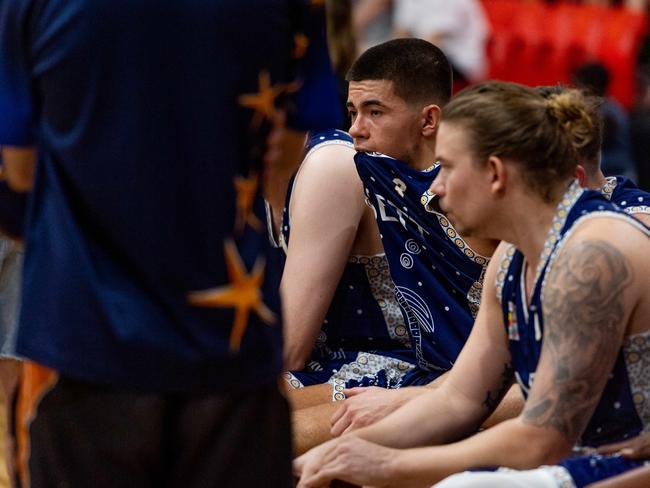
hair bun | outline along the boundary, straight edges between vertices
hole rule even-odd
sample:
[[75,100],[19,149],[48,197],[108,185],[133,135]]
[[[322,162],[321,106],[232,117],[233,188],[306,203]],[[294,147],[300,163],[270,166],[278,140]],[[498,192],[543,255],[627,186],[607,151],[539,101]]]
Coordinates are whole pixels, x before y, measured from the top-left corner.
[[576,150],[585,146],[591,142],[593,131],[593,122],[589,116],[587,102],[582,93],[579,90],[571,89],[555,95],[551,95],[546,101],[547,112],[549,116],[556,120],[559,124],[566,132]]

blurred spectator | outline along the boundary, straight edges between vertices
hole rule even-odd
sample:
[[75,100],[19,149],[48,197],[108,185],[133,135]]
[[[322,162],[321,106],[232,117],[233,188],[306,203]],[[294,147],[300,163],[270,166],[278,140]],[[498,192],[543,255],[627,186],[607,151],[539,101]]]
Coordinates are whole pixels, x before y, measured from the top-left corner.
[[585,64],[576,69],[573,75],[573,82],[575,86],[592,95],[602,98],[601,112],[603,119],[603,135],[601,167],[605,175],[624,175],[636,181],[635,165],[631,157],[629,123],[627,114],[618,102],[607,95],[610,80],[610,76],[606,67],[599,63],[594,62]]
[[593,5],[607,6],[614,5],[622,5],[629,9],[640,10],[644,10],[647,6],[647,0],[585,0],[581,3]]
[[[345,79],[348,70],[356,58],[356,37],[353,22],[352,4],[351,0],[326,0],[327,40],[329,53],[337,83],[338,94],[343,114],[347,114],[347,99],[348,83]],[[350,124],[349,117],[345,117],[342,121],[342,125],[336,128],[348,131]]]
[[354,0],[353,5],[353,17],[354,29],[356,33],[358,42],[358,54],[373,46],[389,39],[392,31],[392,15],[391,0]]
[[650,37],[646,37],[643,41],[639,52],[638,61],[638,84],[637,88],[638,92],[636,105],[630,116],[630,136],[632,153],[636,166],[636,170],[638,178],[638,186],[646,190],[650,190]]
[[455,79],[470,82],[479,81],[485,77],[487,72],[486,42],[489,30],[488,23],[480,1],[475,0],[394,0],[394,37],[415,37],[425,39],[440,47],[449,58],[453,66]]

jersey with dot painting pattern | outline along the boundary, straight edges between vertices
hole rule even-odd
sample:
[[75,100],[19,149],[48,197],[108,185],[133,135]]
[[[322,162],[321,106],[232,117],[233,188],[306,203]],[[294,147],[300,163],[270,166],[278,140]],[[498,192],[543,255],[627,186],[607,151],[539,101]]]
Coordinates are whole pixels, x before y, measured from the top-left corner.
[[[563,240],[579,220],[606,213],[610,216],[624,219],[650,235],[650,229],[632,218],[608,201],[598,191],[582,190],[575,181],[559,204],[542,253],[542,259],[537,269],[529,307],[526,303],[524,288],[526,265],[524,255],[513,246],[509,247],[504,258],[500,264],[496,279],[497,295],[501,302],[504,321],[507,331],[515,376],[526,397],[533,383],[541,352],[544,331],[542,295],[546,276]],[[650,333],[644,333],[626,338],[624,342],[599,403],[581,439],[581,445],[596,446],[630,437],[650,428],[650,390],[647,378],[650,355]]]
[[639,188],[628,178],[621,176],[612,176],[607,178],[605,185],[601,189],[601,193],[609,200],[627,213],[632,215],[637,214],[650,214],[650,193],[644,191]]
[[[394,374],[383,361],[377,360],[375,369],[369,365],[361,376],[373,379],[368,383],[389,387],[401,386],[402,379],[413,367],[414,358],[410,349],[409,336],[395,296],[394,286],[384,253],[371,256],[353,255],[349,258],[333,297],[310,358],[304,370],[292,372],[291,380],[298,380],[294,388],[328,381],[348,363],[358,362],[357,353],[361,351],[370,353],[376,357],[396,358],[400,360]],[[306,147],[307,157],[315,151],[330,145],[345,145],[352,148],[352,140],[348,133],[338,130],[323,130],[310,133]],[[295,180],[291,180],[288,190],[279,242],[280,247],[287,250],[291,232],[291,221],[288,210]],[[380,380],[375,376],[382,368],[386,374],[386,381]]]
[[489,258],[480,255],[470,248],[448,220],[436,207],[436,197],[427,191],[440,169],[436,166],[425,171],[418,171],[395,159],[378,153],[358,153],[355,157],[356,166],[364,185],[367,202],[374,210],[393,280],[396,286],[396,294],[410,332],[412,345],[420,368],[441,373],[451,368],[470,333],[479,304],[484,274]]

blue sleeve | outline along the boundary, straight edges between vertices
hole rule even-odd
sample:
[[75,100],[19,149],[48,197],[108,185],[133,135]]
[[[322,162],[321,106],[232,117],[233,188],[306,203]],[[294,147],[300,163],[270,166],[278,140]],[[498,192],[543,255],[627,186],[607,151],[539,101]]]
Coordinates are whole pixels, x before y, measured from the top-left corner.
[[338,96],[338,82],[332,66],[328,50],[326,21],[324,7],[311,7],[303,27],[308,43],[306,54],[298,63],[298,77],[300,85],[298,90],[292,97],[294,111],[290,113],[288,122],[291,127],[301,130],[307,130],[339,127],[343,122],[344,116]]
[[30,146],[34,144],[32,117],[31,79],[28,61],[29,57],[27,17],[31,2],[27,0],[0,0],[0,145]]

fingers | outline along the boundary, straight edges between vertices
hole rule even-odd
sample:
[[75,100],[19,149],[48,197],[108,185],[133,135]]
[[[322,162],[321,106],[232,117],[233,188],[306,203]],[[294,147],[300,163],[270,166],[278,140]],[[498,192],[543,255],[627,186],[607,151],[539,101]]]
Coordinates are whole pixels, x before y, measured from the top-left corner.
[[345,389],[344,388],[343,393],[346,397],[347,398],[354,396],[369,390],[371,388],[369,387],[356,387],[354,388]]
[[330,418],[330,425],[333,426],[338,422],[340,418],[344,416],[347,411],[347,403],[344,399],[344,401],[342,401],[339,407]]
[[628,450],[634,447],[634,439],[629,441],[616,442],[612,444],[608,444],[599,447],[596,451],[599,454],[615,454],[623,450]]
[[344,405],[338,410],[343,412],[338,416],[335,422],[333,422],[330,433],[333,437],[337,437],[348,430],[352,423],[352,419],[351,416]]
[[606,445],[598,447],[596,451],[600,454],[611,454],[618,453],[622,449],[630,446],[631,442],[629,441],[620,442]]
[[646,445],[644,442],[640,442],[638,438],[628,441],[626,441],[602,446],[597,449],[597,453],[605,455],[612,454],[618,454],[623,457],[629,459],[642,459],[647,457],[650,453],[650,444]]

